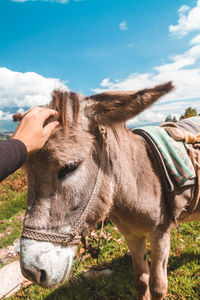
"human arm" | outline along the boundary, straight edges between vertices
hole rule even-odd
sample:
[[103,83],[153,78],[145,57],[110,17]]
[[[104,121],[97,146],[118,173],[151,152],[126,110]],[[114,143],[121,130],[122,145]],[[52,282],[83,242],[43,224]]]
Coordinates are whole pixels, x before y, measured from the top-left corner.
[[21,141],[13,139],[2,141],[0,143],[0,181],[1,181],[11,174],[23,165],[27,155],[27,151],[26,147]]
[[59,127],[59,122],[57,121],[52,122],[44,126],[44,122],[50,117],[58,115],[56,111],[51,109],[43,108],[36,107],[27,112],[22,119],[17,128],[14,134],[10,140],[0,142],[0,181],[1,181],[22,166],[26,159],[27,155],[42,148],[51,134],[58,125]]

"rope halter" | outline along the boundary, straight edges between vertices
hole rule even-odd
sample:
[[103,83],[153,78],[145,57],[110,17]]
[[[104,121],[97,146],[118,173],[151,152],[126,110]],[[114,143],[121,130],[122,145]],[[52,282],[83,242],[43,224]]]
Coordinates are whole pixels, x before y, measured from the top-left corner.
[[23,228],[23,231],[21,236],[29,239],[33,239],[39,241],[51,242],[60,244],[64,246],[71,246],[76,245],[80,242],[81,238],[81,231],[83,227],[83,224],[91,210],[98,195],[100,191],[103,180],[106,162],[106,149],[107,133],[107,129],[103,126],[99,127],[102,138],[102,147],[100,163],[96,180],[93,188],[88,202],[84,209],[82,214],[79,219],[72,227],[69,233],[65,234],[60,234],[33,229],[26,227]]

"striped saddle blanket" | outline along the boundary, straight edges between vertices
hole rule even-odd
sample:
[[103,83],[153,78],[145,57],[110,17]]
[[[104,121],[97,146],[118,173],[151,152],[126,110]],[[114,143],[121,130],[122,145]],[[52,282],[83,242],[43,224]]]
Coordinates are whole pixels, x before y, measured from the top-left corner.
[[158,164],[164,175],[165,186],[169,192],[173,191],[183,186],[195,184],[196,178],[196,171],[194,165],[189,156],[189,148],[195,144],[198,144],[200,148],[200,117],[198,116],[182,120],[176,123],[165,123],[159,126],[147,126],[134,129],[133,128],[133,132],[142,136],[150,146],[155,157],[156,164]]

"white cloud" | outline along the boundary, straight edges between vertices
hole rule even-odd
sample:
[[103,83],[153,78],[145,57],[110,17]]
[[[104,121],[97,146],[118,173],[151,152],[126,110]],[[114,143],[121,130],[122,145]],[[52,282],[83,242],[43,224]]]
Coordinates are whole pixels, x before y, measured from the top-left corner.
[[[167,97],[168,99],[172,100],[191,99],[200,97],[200,68],[196,67],[195,66],[198,61],[200,61],[200,43],[199,36],[198,36],[192,40],[195,45],[183,53],[179,55],[171,56],[170,58],[171,62],[169,63],[154,67],[153,72],[149,73],[134,73],[130,74],[127,78],[120,80],[111,81],[109,78],[105,78],[100,84],[100,88],[92,90],[96,92],[101,92],[104,90],[138,90],[147,87],[151,87],[154,85],[167,81],[172,80],[176,86],[176,90]],[[197,43],[199,39],[199,45]]]
[[183,14],[187,12],[189,9],[190,11],[190,7],[186,5],[182,5],[179,9],[179,11],[178,9],[179,14]]
[[107,78],[103,79],[103,80],[100,85],[100,86],[105,87],[109,87],[111,83],[109,79],[110,78]]
[[128,22],[122,21],[119,25],[120,30],[128,30],[127,23]]
[[154,112],[150,109],[148,109],[141,114],[134,118],[129,120],[127,123],[128,126],[131,127],[136,127],[141,124],[143,125],[147,125],[153,123],[162,123],[165,118],[164,114],[159,112]]
[[[59,3],[64,4],[69,2],[69,0],[10,0],[13,2],[20,2],[21,3],[28,2],[33,1],[31,2],[41,1],[46,2]],[[74,0],[77,2],[78,2],[78,0]]]
[[14,114],[7,112],[3,112],[5,111],[0,110],[0,120],[12,120],[12,115]]
[[195,37],[190,41],[190,45],[193,45],[200,44],[200,34]]
[[179,17],[178,24],[176,25],[170,25],[169,27],[169,31],[173,34],[180,38],[195,30],[199,30],[200,28],[200,0],[198,0],[196,5],[195,7],[190,9],[190,8],[186,5],[181,6],[179,10]]
[[58,88],[67,89],[66,85],[62,83],[59,79],[55,78],[46,78],[37,73],[31,72],[24,73],[12,71],[6,68],[0,68],[0,107],[22,107],[27,106],[29,107],[38,105],[42,105],[48,103],[50,99],[50,95],[53,90]]
[[25,112],[24,108],[19,108],[17,111],[17,113],[23,114]]
[[153,68],[152,72],[148,73],[132,73],[126,79],[112,81],[108,78],[105,78],[101,83],[99,88],[92,90],[97,93],[109,90],[122,90],[126,91],[131,90],[136,91],[148,87],[152,87],[158,84],[172,80],[176,88],[176,90],[162,98],[158,104],[153,106],[150,110],[146,111],[133,120],[131,120],[132,124],[151,123],[153,120],[159,122],[163,120],[170,113],[174,113],[183,114],[185,109],[189,106],[195,106],[200,112],[200,67],[196,67],[200,62],[200,35],[198,35],[190,41],[190,48],[182,54],[171,56],[169,63],[157,66]]

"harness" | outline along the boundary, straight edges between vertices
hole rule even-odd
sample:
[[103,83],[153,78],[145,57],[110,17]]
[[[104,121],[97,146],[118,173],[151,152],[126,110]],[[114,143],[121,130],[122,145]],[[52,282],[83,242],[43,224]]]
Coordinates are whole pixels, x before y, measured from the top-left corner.
[[65,234],[60,234],[33,229],[26,227],[23,228],[23,231],[21,236],[27,238],[37,240],[39,241],[52,242],[60,244],[64,246],[71,246],[76,245],[80,242],[82,237],[81,232],[84,223],[99,193],[102,185],[104,173],[105,173],[106,159],[107,132],[106,127],[100,126],[99,128],[102,139],[102,143],[100,163],[99,165],[97,177],[89,199],[79,219],[72,227],[69,233]]

